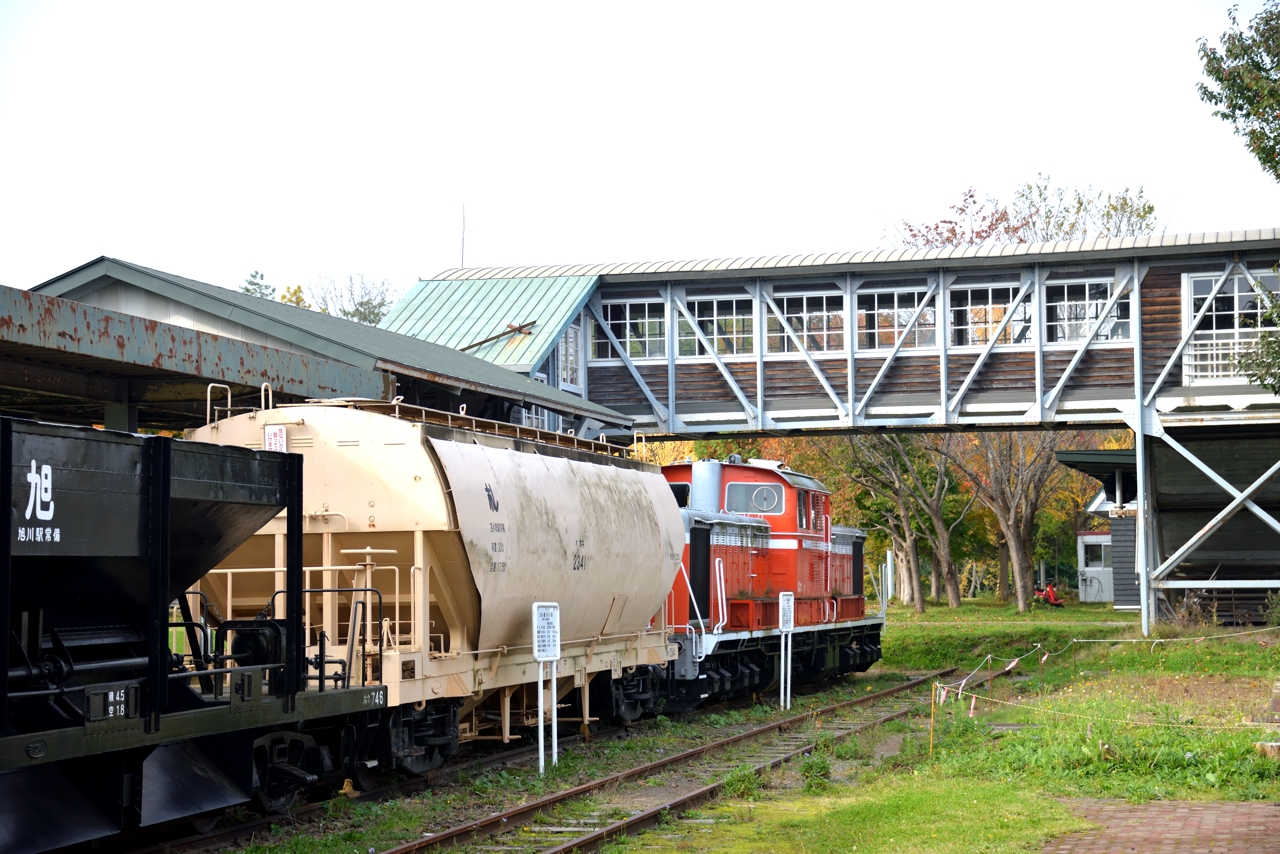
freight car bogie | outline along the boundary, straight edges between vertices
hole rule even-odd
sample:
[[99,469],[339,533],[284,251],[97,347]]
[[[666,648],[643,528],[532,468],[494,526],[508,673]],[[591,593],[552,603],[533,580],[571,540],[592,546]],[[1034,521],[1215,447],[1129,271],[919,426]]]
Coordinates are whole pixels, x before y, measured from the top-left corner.
[[462,703],[456,699],[430,703],[407,703],[373,712],[357,748],[343,765],[360,790],[372,790],[383,775],[397,770],[412,776],[424,774],[456,755],[459,749],[457,711]]

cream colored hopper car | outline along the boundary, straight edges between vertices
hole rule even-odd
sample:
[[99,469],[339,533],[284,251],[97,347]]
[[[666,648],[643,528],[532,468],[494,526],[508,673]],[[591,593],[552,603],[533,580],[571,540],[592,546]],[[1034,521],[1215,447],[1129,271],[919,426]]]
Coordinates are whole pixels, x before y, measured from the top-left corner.
[[[537,600],[560,603],[562,648],[556,692],[565,720],[593,719],[612,710],[591,710],[590,698],[646,696],[649,665],[665,665],[670,656],[663,605],[679,567],[685,532],[677,504],[658,468],[627,459],[615,446],[393,403],[329,401],[248,412],[190,431],[189,439],[252,448],[285,446],[304,457],[304,562],[308,592],[305,598],[310,680],[316,681],[323,632],[326,684],[340,684],[350,661],[351,680],[382,681],[388,688],[387,744],[371,752],[367,767],[424,770],[471,738],[511,740],[518,728],[537,725],[536,669],[531,648],[531,604]],[[201,580],[199,587],[216,619],[250,618],[273,606],[273,593],[283,587],[285,521],[283,513]],[[587,690],[596,675],[609,691]],[[280,616],[284,597],[275,597],[275,614]]]

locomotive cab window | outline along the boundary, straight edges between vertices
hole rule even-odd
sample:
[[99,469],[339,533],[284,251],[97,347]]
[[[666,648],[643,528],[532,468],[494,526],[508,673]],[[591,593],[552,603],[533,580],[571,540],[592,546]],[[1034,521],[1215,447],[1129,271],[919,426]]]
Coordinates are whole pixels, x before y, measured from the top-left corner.
[[810,493],[805,490],[798,490],[797,495],[797,520],[798,528],[802,530],[809,529],[810,525],[809,511]]
[[668,483],[679,507],[685,508],[689,507],[691,485],[687,483]]
[[778,484],[746,483],[729,483],[726,489],[725,511],[750,514],[779,515],[784,512],[783,487]]

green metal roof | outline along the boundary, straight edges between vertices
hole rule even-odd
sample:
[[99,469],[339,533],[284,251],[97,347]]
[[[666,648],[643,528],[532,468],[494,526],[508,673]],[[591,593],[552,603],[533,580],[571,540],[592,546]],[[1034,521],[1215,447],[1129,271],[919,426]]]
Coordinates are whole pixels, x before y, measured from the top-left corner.
[[360,367],[413,376],[431,382],[484,392],[521,403],[530,402],[559,412],[585,415],[612,425],[630,426],[630,418],[464,352],[417,338],[170,274],[111,258],[102,257],[35,287],[31,291],[73,300],[115,279],[188,305],[314,351],[324,357]]
[[1063,465],[1082,472],[1101,482],[1105,482],[1118,469],[1132,474],[1136,474],[1136,451],[1132,449],[1114,449],[1112,450],[1060,451],[1054,453],[1057,461]]
[[[502,337],[466,351],[471,354],[505,368],[528,372],[545,363],[569,322],[578,315],[596,285],[598,277],[569,275],[499,279],[440,279],[420,281],[385,317],[379,327],[457,350],[498,335]],[[527,335],[510,329],[532,323]]]

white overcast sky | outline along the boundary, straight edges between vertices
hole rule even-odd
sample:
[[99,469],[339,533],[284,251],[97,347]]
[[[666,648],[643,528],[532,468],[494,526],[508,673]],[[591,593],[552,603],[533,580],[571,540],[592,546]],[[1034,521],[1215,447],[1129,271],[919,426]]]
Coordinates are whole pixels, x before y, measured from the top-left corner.
[[[1144,187],[1169,233],[1280,226],[1280,186],[1263,174],[1238,138],[1198,99],[1197,39],[1222,33],[1230,1],[941,3],[283,3],[70,3],[0,0],[0,284],[27,288],[103,254],[233,288],[255,269],[279,286],[355,274],[389,279],[397,290],[458,264],[464,203],[467,266],[681,259],[862,249],[889,245],[901,220],[937,220],[968,186],[1001,199],[1041,171],[1060,183],[1115,189]],[[1247,19],[1261,4],[1241,2]]]

